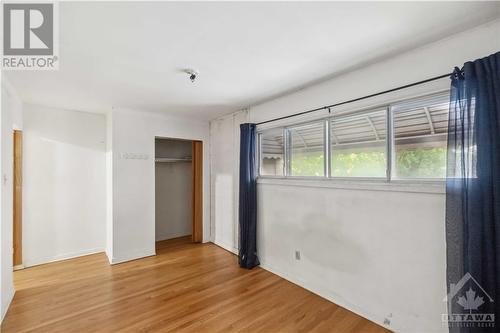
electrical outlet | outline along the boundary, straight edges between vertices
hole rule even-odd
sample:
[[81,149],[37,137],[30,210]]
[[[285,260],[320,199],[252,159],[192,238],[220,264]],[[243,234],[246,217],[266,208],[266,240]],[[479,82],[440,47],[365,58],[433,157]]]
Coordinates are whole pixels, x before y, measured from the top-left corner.
[[301,254],[299,250],[295,250],[295,259],[297,260],[301,260]]

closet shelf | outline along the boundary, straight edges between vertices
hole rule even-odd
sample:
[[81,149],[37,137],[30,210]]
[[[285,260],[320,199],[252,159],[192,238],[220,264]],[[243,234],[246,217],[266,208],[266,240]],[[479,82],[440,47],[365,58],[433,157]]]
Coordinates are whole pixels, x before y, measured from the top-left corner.
[[163,163],[167,163],[184,162],[190,162],[193,160],[190,158],[155,158],[155,162]]

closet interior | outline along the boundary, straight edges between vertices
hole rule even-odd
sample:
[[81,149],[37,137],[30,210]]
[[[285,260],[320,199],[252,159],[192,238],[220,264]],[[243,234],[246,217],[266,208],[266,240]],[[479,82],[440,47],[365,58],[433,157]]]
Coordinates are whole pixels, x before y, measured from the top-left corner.
[[193,142],[186,140],[155,138],[155,238],[157,242],[165,240],[187,236],[191,236],[193,232],[193,192]]

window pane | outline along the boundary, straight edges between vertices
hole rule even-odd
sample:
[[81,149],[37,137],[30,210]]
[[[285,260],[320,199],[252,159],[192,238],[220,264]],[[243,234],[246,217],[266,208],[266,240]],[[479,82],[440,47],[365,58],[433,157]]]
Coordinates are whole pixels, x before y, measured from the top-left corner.
[[448,121],[448,111],[449,99],[448,95],[433,95],[423,98],[409,101],[393,107],[394,129],[395,177],[400,178],[444,178],[446,175],[447,133]]
[[263,131],[260,135],[261,152],[260,171],[261,175],[283,176],[283,129],[281,128],[272,129]]
[[294,127],[288,129],[290,138],[290,175],[295,176],[324,176],[324,130],[325,124],[323,120],[315,123]]
[[331,131],[331,173],[332,177],[386,177],[386,157],[386,110],[382,109],[362,113],[355,115],[335,117],[331,119],[330,125]]

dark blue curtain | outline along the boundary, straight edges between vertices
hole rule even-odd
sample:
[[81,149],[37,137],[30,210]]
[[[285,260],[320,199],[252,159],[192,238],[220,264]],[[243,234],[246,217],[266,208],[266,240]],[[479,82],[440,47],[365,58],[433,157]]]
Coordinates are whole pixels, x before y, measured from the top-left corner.
[[256,162],[256,124],[245,123],[240,125],[241,136],[240,137],[240,171],[239,194],[239,252],[239,263],[240,267],[250,269],[260,264],[257,255],[257,244],[256,240],[257,232],[257,204],[256,181],[257,177]]
[[[465,63],[462,69],[456,68],[452,77],[449,122],[446,197],[447,274],[448,286],[448,314],[493,313],[496,320],[495,328],[477,324],[465,325],[450,323],[450,332],[500,332],[500,52],[488,57]],[[470,289],[476,294],[468,296],[465,292]],[[459,291],[459,287],[466,290]]]

